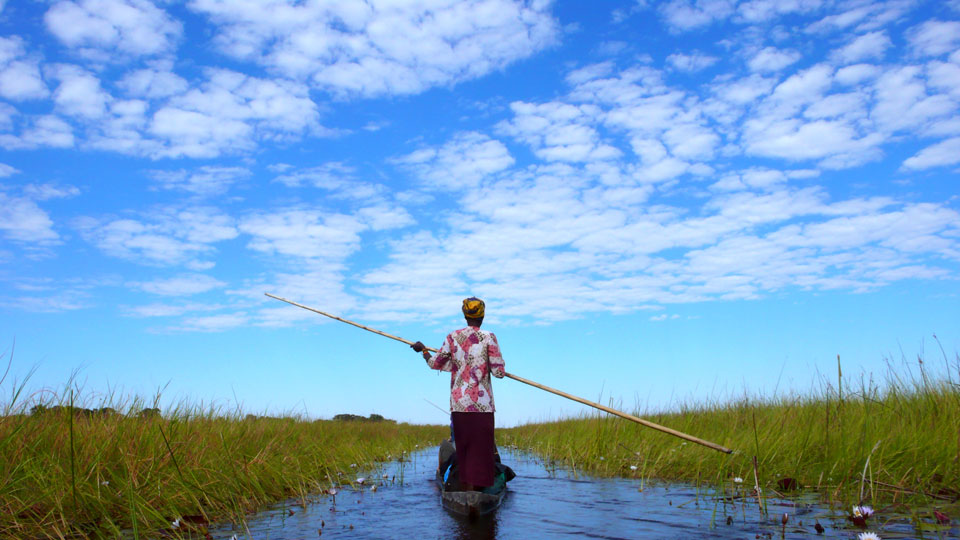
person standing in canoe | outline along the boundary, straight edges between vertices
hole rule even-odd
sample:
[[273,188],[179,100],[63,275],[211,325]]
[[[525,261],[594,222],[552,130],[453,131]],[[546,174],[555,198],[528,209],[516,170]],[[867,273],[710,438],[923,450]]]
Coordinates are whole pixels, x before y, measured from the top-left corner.
[[494,484],[495,470],[494,415],[495,410],[490,375],[501,379],[505,374],[505,366],[496,337],[493,333],[480,329],[485,313],[485,305],[482,300],[472,297],[463,300],[462,311],[468,325],[449,334],[434,358],[420,341],[410,346],[417,352],[422,352],[428,366],[432,369],[451,372],[451,389],[450,404],[460,483],[464,490],[479,490]]

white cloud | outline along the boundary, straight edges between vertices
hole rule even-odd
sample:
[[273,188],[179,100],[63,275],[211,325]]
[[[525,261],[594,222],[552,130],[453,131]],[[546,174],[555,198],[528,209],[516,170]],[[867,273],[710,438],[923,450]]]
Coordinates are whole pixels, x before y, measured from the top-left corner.
[[957,109],[957,103],[943,95],[928,95],[921,68],[914,66],[903,66],[889,69],[878,78],[875,84],[876,103],[871,114],[879,129],[885,132],[910,131],[923,126],[934,119],[945,117]]
[[832,158],[821,165],[831,168],[845,168],[855,166],[878,157],[877,148],[882,141],[881,137],[875,134],[860,136],[853,127],[843,121],[817,120],[809,122],[802,122],[790,119],[768,124],[758,129],[748,122],[744,132],[748,142],[746,149],[748,153],[761,156],[784,158],[794,160]]
[[67,0],[54,3],[44,17],[48,30],[62,42],[80,55],[99,61],[114,61],[119,58],[155,55],[170,52],[182,32],[181,24],[173,19],[164,11],[147,0],[80,0],[76,2]]
[[69,290],[45,296],[25,296],[10,300],[0,299],[0,305],[12,307],[30,312],[47,313],[58,313],[66,311],[73,311],[90,307],[87,294],[82,291]]
[[777,72],[795,63],[800,60],[801,56],[799,52],[792,50],[783,50],[772,47],[766,47],[755,54],[748,62],[749,69],[753,72]]
[[828,89],[832,82],[833,69],[823,64],[820,64],[798,72],[776,86],[771,97],[772,100],[794,104],[814,101]]
[[485,178],[509,168],[515,161],[504,144],[499,141],[477,132],[466,132],[458,134],[444,145],[435,148],[425,147],[407,155],[396,158],[395,162],[409,168],[431,185],[439,188],[457,190],[475,186]]
[[913,156],[904,161],[902,168],[909,170],[916,170],[942,166],[954,165],[960,162],[960,137],[956,137],[944,140],[925,148]]
[[906,33],[911,46],[915,53],[924,56],[937,56],[955,51],[960,45],[960,21],[944,21],[930,20],[909,29]]
[[693,72],[700,71],[709,67],[719,61],[719,58],[696,52],[692,54],[675,53],[667,56],[666,61],[676,69],[680,71]]
[[173,304],[155,303],[137,306],[133,306],[124,308],[124,312],[128,315],[134,317],[174,317],[182,315],[185,313],[199,311],[210,311],[220,309],[221,306],[217,305],[194,303]]
[[864,118],[867,114],[868,97],[863,94],[854,92],[839,94],[831,94],[809,105],[804,111],[804,117],[815,119],[844,117],[854,119]]
[[116,84],[132,96],[153,99],[164,98],[184,93],[188,88],[187,81],[171,71],[172,66],[170,62],[159,62],[151,68],[140,69],[127,74]]
[[751,103],[770,92],[776,81],[755,74],[748,77],[727,82],[718,83],[712,87],[713,92],[716,97],[724,101],[739,105]]
[[874,30],[899,19],[912,6],[913,2],[891,1],[889,2],[879,2],[863,3],[855,2],[839,6],[846,11],[826,16],[817,22],[807,26],[806,31],[810,33],[825,33],[836,30],[844,30],[852,28],[855,32],[862,32]]
[[531,146],[537,156],[547,161],[579,162],[608,160],[621,156],[621,150],[603,142],[593,125],[600,119],[601,112],[599,108],[589,105],[579,106],[556,102],[540,104],[513,102],[510,107],[515,116],[510,120],[498,124],[497,129],[500,133],[514,137]]
[[226,283],[204,274],[185,274],[165,279],[158,279],[153,281],[132,283],[131,285],[148,293],[165,296],[189,296],[224,287]]
[[217,43],[225,53],[238,58],[254,60],[281,74],[339,94],[381,95],[418,93],[430,87],[472,79],[502,68],[553,44],[558,32],[558,24],[547,12],[547,3],[514,2],[507,0],[480,0],[468,3],[440,0],[429,4],[404,2],[296,4],[280,0],[239,5],[221,0],[193,0],[189,7],[210,17],[218,26]]
[[10,100],[42,99],[48,96],[49,92],[40,72],[39,63],[36,59],[28,58],[21,38],[14,36],[9,38],[0,36],[0,96]]
[[882,59],[885,55],[886,50],[893,45],[890,39],[884,31],[877,31],[858,36],[847,44],[833,53],[832,57],[834,60],[843,64],[850,64],[864,60],[871,59]]
[[150,122],[149,132],[163,142],[164,147],[150,152],[155,157],[214,157],[226,152],[251,150],[259,140],[286,141],[307,133],[324,134],[318,123],[319,113],[316,105],[309,97],[307,88],[302,85],[282,80],[259,79],[228,70],[217,69],[207,72],[208,79],[201,87],[170,99],[164,107],[155,112]]
[[762,23],[771,21],[777,16],[794,13],[803,13],[818,10],[824,3],[820,0],[749,0],[740,2],[737,7],[737,15],[743,22],[752,23]]
[[252,174],[248,169],[241,167],[226,167],[205,166],[192,170],[183,169],[172,171],[149,171],[150,175],[162,189],[183,191],[205,197],[220,195],[227,192],[231,186],[240,180],[248,177]]
[[846,85],[854,85],[864,81],[877,77],[882,71],[877,66],[866,64],[855,64],[839,68],[835,74],[834,79],[838,83]]
[[660,6],[660,12],[672,29],[679,31],[689,30],[708,25],[718,20],[724,19],[733,14],[736,3],[732,0],[672,0]]
[[196,207],[184,209],[171,209],[145,216],[142,220],[126,218],[100,220],[89,218],[79,219],[75,224],[83,237],[108,255],[144,264],[169,266],[182,265],[195,269],[204,269],[212,266],[208,259],[215,251],[211,244],[235,238],[238,234],[233,220],[216,209]]
[[10,196],[0,191],[0,232],[9,240],[41,246],[48,246],[58,244],[61,237],[53,230],[53,223],[48,214],[30,199]]
[[8,177],[16,174],[20,172],[19,170],[9,165],[0,162],[0,178]]
[[0,134],[0,145],[9,149],[30,149],[40,147],[68,148],[74,146],[75,140],[72,127],[61,118],[51,115],[30,118],[30,124],[19,137],[7,134]]
[[358,250],[360,246],[360,233],[367,227],[361,221],[352,216],[311,209],[291,208],[253,214],[241,220],[238,226],[240,231],[253,237],[248,244],[248,248],[270,255],[276,254],[292,257],[323,260],[334,264],[341,263],[344,258]]
[[927,81],[930,87],[943,90],[952,95],[956,98],[960,98],[960,64],[955,63],[937,62],[930,62],[927,67],[928,78]]
[[570,84],[575,85],[579,85],[586,82],[602,78],[610,74],[615,67],[613,63],[608,61],[589,65],[571,71],[566,75],[565,80]]
[[319,166],[288,172],[292,167],[281,165],[277,167],[278,172],[285,172],[273,180],[289,187],[299,187],[307,185],[331,191],[342,191],[355,181],[355,169],[339,162],[330,162]]
[[57,107],[58,111],[68,116],[73,116],[88,120],[97,120],[106,114],[107,106],[112,99],[101,87],[99,79],[89,72],[77,66],[60,64],[51,68],[52,75],[61,82],[54,93],[54,101]]
[[80,194],[80,189],[74,186],[46,183],[44,184],[29,184],[23,187],[24,195],[33,200],[45,200],[67,198],[74,197]]
[[181,331],[212,332],[217,332],[224,331],[239,327],[248,325],[250,320],[249,316],[243,312],[204,316],[188,317],[183,320],[177,325],[170,328],[168,330]]

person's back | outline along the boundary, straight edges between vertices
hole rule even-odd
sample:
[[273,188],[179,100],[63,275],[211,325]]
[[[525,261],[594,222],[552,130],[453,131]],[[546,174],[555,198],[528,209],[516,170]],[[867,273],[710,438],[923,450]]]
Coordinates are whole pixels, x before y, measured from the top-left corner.
[[451,372],[450,408],[457,454],[460,480],[466,490],[493,485],[494,425],[494,414],[495,410],[490,375],[501,378],[505,375],[505,368],[496,336],[492,333],[480,329],[485,313],[485,304],[475,297],[463,300],[463,312],[468,326],[450,333],[446,338],[437,355],[433,358],[420,341],[412,345],[412,349],[422,353],[430,368]]

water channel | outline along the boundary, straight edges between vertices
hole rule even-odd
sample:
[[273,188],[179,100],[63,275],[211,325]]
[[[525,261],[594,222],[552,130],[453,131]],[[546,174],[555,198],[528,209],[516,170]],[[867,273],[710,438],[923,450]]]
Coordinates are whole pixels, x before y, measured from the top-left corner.
[[[921,538],[960,538],[959,525],[915,528],[908,517],[877,513],[863,530],[855,526],[844,517],[848,509],[830,509],[818,503],[815,495],[799,496],[789,500],[767,499],[767,513],[760,512],[755,496],[733,498],[685,484],[644,484],[638,479],[599,479],[580,476],[546,466],[530,454],[500,449],[503,459],[517,474],[501,507],[492,515],[471,521],[443,510],[433,478],[437,462],[437,448],[416,452],[405,462],[386,465],[384,469],[357,474],[365,477],[363,486],[342,485],[335,497],[323,495],[304,507],[294,500],[271,508],[248,519],[248,530],[240,531],[225,527],[211,531],[214,538],[267,540],[344,539],[451,539],[472,540],[553,538],[638,539],[677,539],[706,538],[763,540],[832,538],[855,539],[865,530],[876,532],[884,539]],[[821,535],[813,529],[818,521],[825,529]],[[785,528],[780,521],[784,513],[789,517]]]

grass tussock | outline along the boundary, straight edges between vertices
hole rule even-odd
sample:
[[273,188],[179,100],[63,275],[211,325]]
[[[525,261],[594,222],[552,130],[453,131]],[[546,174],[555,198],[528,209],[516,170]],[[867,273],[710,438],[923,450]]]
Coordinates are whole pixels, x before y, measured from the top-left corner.
[[903,376],[891,369],[884,384],[876,384],[871,380],[846,381],[839,366],[836,378],[807,395],[738,399],[681,407],[679,411],[657,414],[634,412],[636,416],[736,450],[730,456],[609,415],[593,415],[553,422],[529,424],[498,432],[498,442],[529,450],[558,466],[595,475],[690,481],[725,487],[760,488],[761,494],[781,493],[798,488],[815,488],[825,500],[846,505],[907,503],[911,507],[959,509],[960,487],[960,361],[958,357],[942,376],[928,378],[921,359],[918,370]]
[[[225,414],[215,408],[182,405],[161,415],[138,399],[119,404],[113,397],[78,400],[79,389],[69,384],[60,392],[44,391],[22,402],[23,384],[15,387],[0,419],[0,538],[85,538],[156,537],[158,531],[173,537],[202,537],[206,523],[228,519],[241,524],[246,514],[266,505],[291,498],[304,500],[332,486],[353,483],[358,476],[419,446],[433,444],[447,434],[447,426],[425,426],[380,422],[311,421],[296,417],[270,418]],[[179,518],[181,526],[174,530],[170,524]]]

